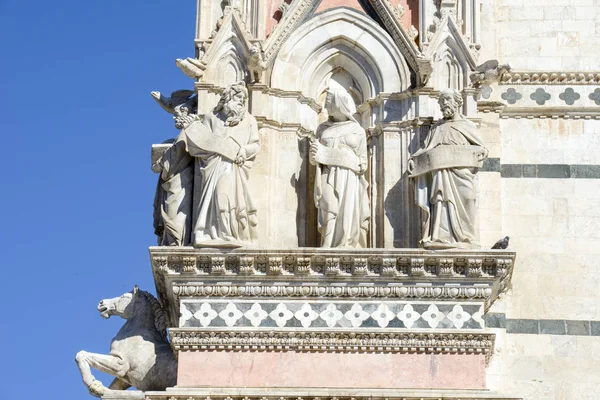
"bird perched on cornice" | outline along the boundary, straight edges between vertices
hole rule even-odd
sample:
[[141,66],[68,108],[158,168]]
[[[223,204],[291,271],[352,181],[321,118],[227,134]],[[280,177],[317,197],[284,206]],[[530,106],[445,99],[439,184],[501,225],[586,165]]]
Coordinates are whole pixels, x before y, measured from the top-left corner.
[[508,247],[509,243],[509,236],[507,236],[502,239],[498,240],[492,247],[492,249],[505,249]]
[[170,114],[174,114],[175,107],[176,107],[182,104],[188,103],[191,109],[196,109],[197,99],[194,95],[194,92],[190,90],[179,90],[172,93],[170,97],[166,97],[162,95],[159,91],[155,91],[151,92],[152,96],[161,107]]
[[177,67],[183,71],[185,75],[193,79],[199,78],[203,76],[206,65],[199,60],[194,58],[189,57],[185,59],[176,59],[176,63]]
[[259,44],[253,44],[249,49],[250,55],[247,62],[247,66],[250,73],[251,79],[254,82],[259,82],[263,71],[267,68],[267,64],[264,60],[263,52]]
[[475,68],[475,72],[470,75],[470,79],[473,87],[478,88],[484,86],[488,86],[494,82],[498,82],[502,77],[505,72],[510,72],[511,68],[509,64],[499,64],[499,60],[489,60]]

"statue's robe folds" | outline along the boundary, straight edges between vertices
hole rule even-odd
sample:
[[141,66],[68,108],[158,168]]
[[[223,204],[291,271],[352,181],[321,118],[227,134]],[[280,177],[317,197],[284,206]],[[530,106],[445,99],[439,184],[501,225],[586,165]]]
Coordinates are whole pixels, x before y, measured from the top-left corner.
[[[475,178],[478,168],[468,167],[456,167],[444,169],[434,170],[418,177],[417,182],[416,200],[419,207],[424,211],[423,232],[422,243],[424,247],[478,247],[475,229],[476,225],[476,209],[475,205],[476,195]],[[425,141],[425,147],[414,155],[445,145],[458,146],[478,146],[485,147],[478,135],[477,128],[475,124],[465,119],[457,119],[439,122],[432,130]]]
[[[321,235],[321,247],[346,247],[359,248],[367,246],[367,237],[370,216],[369,201],[367,190],[368,184],[363,174],[341,166],[318,164],[316,170],[314,195],[316,205],[318,209],[318,228]],[[318,126],[316,135],[319,142],[324,146],[347,152],[358,157],[359,162],[364,172],[367,165],[367,151],[365,130],[355,121],[351,120],[343,122],[326,122]]]
[[234,126],[225,126],[222,120],[212,113],[205,115],[202,124],[221,140],[230,141],[239,149],[237,155],[244,154],[246,159],[241,165],[235,164],[233,155],[226,156],[215,151],[207,151],[191,129],[185,128],[187,152],[196,159],[196,173],[201,175],[201,186],[195,189],[194,212],[194,244],[202,246],[221,245],[243,246],[257,241],[257,211],[250,194],[248,180],[250,170],[261,147],[255,118],[247,113],[241,122]]
[[180,140],[181,134],[175,143],[167,149],[157,162],[161,169],[161,173],[158,182],[154,204],[154,228],[161,246],[183,246],[191,244],[191,232],[192,198],[194,175],[194,160],[185,149],[185,144]]

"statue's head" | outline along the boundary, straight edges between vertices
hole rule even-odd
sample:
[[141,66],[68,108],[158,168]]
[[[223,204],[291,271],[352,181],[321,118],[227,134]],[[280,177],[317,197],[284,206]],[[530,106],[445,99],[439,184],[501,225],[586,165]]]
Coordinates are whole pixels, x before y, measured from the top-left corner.
[[135,299],[139,290],[138,286],[134,286],[133,290],[118,297],[101,300],[97,308],[103,318],[109,319],[108,318],[113,315],[118,315],[125,319],[129,319],[133,316],[135,305]]
[[255,44],[249,47],[249,51],[251,55],[252,55],[256,54],[260,52],[260,48]]
[[347,90],[341,89],[333,89],[329,88],[327,92],[324,106],[328,113],[330,120],[338,121],[351,120],[356,121],[353,115],[357,112],[355,103],[351,95]]
[[245,106],[248,96],[248,92],[244,82],[240,81],[229,86],[224,90],[217,105],[214,110],[215,112],[224,114],[226,118],[225,124],[229,126],[234,126],[238,124],[242,121],[245,115]]
[[176,129],[183,129],[189,125],[192,121],[196,119],[196,116],[193,111],[192,105],[188,103],[183,103],[174,107],[173,117],[175,124]]
[[463,99],[461,94],[457,90],[453,89],[445,89],[440,92],[440,95],[438,101],[441,110],[443,114],[443,119],[450,119],[454,118],[458,114],[460,114],[460,109],[463,104]]

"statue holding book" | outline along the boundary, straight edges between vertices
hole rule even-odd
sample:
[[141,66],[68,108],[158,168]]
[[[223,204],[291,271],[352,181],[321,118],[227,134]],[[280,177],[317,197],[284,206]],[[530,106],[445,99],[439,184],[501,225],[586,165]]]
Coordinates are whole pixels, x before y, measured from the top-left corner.
[[159,171],[172,164],[168,158],[171,153],[176,157],[188,156],[194,159],[194,171],[195,175],[191,215],[186,216],[192,228],[191,243],[174,244],[185,245],[191,244],[202,247],[238,247],[254,243],[257,238],[257,220],[256,209],[248,189],[249,172],[261,147],[255,118],[246,111],[246,104],[248,93],[244,82],[238,82],[227,87],[223,92],[217,105],[213,111],[200,117],[184,127],[171,149],[178,148],[179,152],[166,152],[155,164],[155,170]]
[[369,227],[370,213],[368,191],[368,184],[364,176],[367,166],[367,147],[365,131],[354,117],[356,106],[349,92],[332,80],[328,90],[325,105],[328,115],[328,120],[317,127],[316,138],[311,144],[310,153],[310,161],[316,168],[314,196],[315,204],[318,209],[318,227],[321,237],[321,247],[338,247],[361,248],[367,247],[367,235]]
[[415,152],[409,160],[408,169],[410,176],[416,180],[416,200],[419,207],[424,211],[422,245],[426,248],[469,248],[478,247],[476,230],[476,194],[475,177],[488,152],[479,136],[477,126],[463,116],[459,111],[463,101],[460,93],[451,88],[440,92],[439,104],[444,117],[432,129],[426,139],[424,147]]

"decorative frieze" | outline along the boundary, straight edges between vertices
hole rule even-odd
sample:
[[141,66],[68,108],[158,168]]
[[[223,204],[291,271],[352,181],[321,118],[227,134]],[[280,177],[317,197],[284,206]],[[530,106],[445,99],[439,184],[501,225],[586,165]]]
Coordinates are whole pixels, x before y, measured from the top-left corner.
[[333,300],[258,300],[253,301],[213,299],[207,300],[195,300],[183,299],[181,303],[181,316],[179,320],[179,327],[200,328],[249,328],[270,329],[277,328],[344,329],[352,327],[357,332],[378,329],[484,329],[482,302],[461,304],[446,302],[404,302],[385,300],[376,301],[354,300],[339,301]]
[[174,283],[172,287],[173,293],[177,298],[184,297],[293,297],[379,298],[388,297],[413,299],[472,300],[489,300],[493,291],[491,287],[486,285],[479,287],[450,285],[444,286],[404,285],[399,286],[389,284],[376,286],[360,284],[338,286],[313,284],[293,285],[260,285],[260,283],[250,284],[229,284],[225,285],[216,283],[206,284],[191,283]]
[[600,71],[590,71],[586,72],[566,71],[540,72],[523,72],[514,71],[504,73],[500,82],[501,85],[541,85],[596,85],[600,84]]
[[489,358],[493,352],[495,335],[487,333],[434,333],[374,332],[364,333],[317,330],[305,331],[243,331],[221,330],[201,331],[191,328],[174,328],[169,330],[171,345],[176,352],[187,351],[225,350],[230,351],[299,351],[322,352],[378,352],[401,353],[468,354],[482,354]]
[[150,247],[154,270],[161,275],[189,274],[213,276],[224,275],[235,277],[253,276],[328,277],[334,279],[345,279],[349,277],[359,277],[384,278],[445,277],[461,278],[476,276],[480,278],[505,278],[507,273],[507,265],[510,269],[516,253],[510,251],[440,252],[432,252],[416,249],[364,249],[358,250],[324,249],[312,248],[268,251],[247,249],[227,252],[215,251],[202,251],[187,247],[178,248]]
[[595,87],[590,84],[583,82],[556,84],[538,82],[536,87],[532,84],[524,85],[520,83],[506,83],[499,86],[487,86],[483,88],[481,98],[478,102],[478,112],[498,112],[502,118],[550,118],[573,119],[600,119],[600,83],[596,82],[599,87]]

